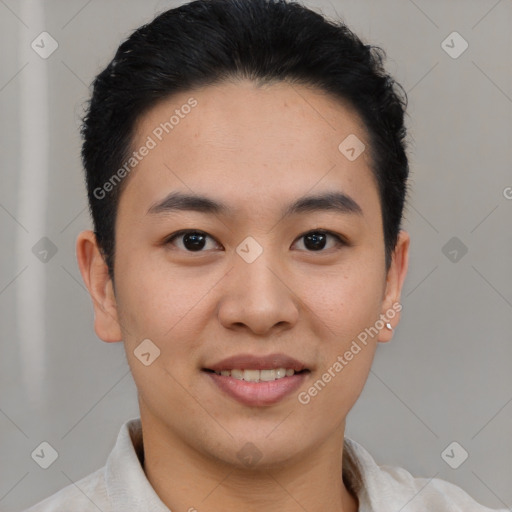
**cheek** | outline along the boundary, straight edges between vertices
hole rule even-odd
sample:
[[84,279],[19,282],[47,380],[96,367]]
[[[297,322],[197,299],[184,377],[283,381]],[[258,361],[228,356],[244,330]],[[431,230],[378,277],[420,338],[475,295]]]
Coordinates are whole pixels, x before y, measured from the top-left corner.
[[362,257],[357,263],[348,265],[336,271],[320,274],[316,277],[310,277],[305,284],[301,294],[305,303],[325,325],[328,338],[333,338],[337,340],[348,340],[355,336],[362,330],[375,322],[380,312],[382,297],[383,278],[377,265],[364,265]]
[[325,409],[335,410],[329,421],[331,427],[338,425],[355,403],[365,385],[372,363],[377,345],[376,331],[371,329],[379,318],[381,299],[381,281],[378,273],[355,271],[327,280],[311,294],[309,292],[307,304],[314,313],[313,318],[317,318],[316,325],[321,332],[316,333],[322,341],[317,346],[317,359],[320,363],[315,378],[303,392],[300,403],[305,405],[310,416],[325,416]]
[[173,323],[174,310],[169,307],[171,301],[168,295],[169,283],[163,278],[157,279],[157,267],[151,264],[142,252],[126,247],[119,247],[116,262],[116,296],[120,321],[127,336],[125,342],[136,343],[139,338],[157,338],[166,326],[169,330]]
[[174,267],[160,260],[152,259],[141,251],[122,252],[120,248],[119,254],[131,254],[116,261],[116,282],[118,310],[120,322],[125,335],[125,342],[132,348],[146,338],[153,340],[163,352],[172,351],[174,357],[182,350],[193,350],[197,339],[208,314],[205,308],[211,307],[207,298],[207,292],[220,280],[216,273],[211,272],[206,276],[194,268],[186,269]]

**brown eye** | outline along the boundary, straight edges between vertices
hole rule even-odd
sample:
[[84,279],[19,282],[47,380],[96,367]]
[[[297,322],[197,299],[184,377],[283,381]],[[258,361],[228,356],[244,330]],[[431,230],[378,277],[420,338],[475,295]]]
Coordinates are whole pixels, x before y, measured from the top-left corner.
[[[181,230],[168,237],[165,242],[166,245],[173,245],[179,249],[189,252],[204,252],[210,249],[214,249],[219,246],[215,240],[211,236],[204,232],[197,230]],[[342,237],[334,233],[324,230],[314,230],[300,236],[297,241],[303,240],[304,249],[308,252],[325,252],[326,250],[348,245]],[[208,240],[213,241],[213,245],[208,246]]]
[[203,250],[208,244],[208,239],[213,240],[213,238],[209,235],[201,231],[187,230],[183,230],[172,235],[165,241],[166,245],[174,245],[175,240],[181,241],[181,247],[179,243],[177,247],[188,252],[204,252]]
[[327,247],[327,249],[341,246],[346,245],[345,241],[339,236],[331,232],[323,230],[317,230],[311,231],[301,236],[298,240],[304,240],[304,246],[308,252],[321,252],[325,249],[330,237],[334,240],[334,245],[331,244],[331,247]]

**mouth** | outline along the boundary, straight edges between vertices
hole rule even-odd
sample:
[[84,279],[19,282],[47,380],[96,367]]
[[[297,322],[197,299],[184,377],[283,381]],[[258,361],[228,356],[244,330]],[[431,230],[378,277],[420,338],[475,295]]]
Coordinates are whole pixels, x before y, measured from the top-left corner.
[[202,368],[202,372],[213,386],[215,390],[220,391],[222,396],[227,396],[244,405],[254,407],[269,406],[275,404],[291,394],[301,386],[311,373],[311,369],[302,362],[285,354],[279,353],[264,355],[258,355],[245,353],[229,357],[221,361]]
[[260,383],[261,382],[270,382],[283,379],[310,372],[308,369],[296,370],[292,368],[281,368],[259,369],[240,369],[222,370],[218,371],[206,368],[202,370],[208,373],[213,373],[219,376],[226,377],[231,377],[238,380],[242,380],[246,382]]

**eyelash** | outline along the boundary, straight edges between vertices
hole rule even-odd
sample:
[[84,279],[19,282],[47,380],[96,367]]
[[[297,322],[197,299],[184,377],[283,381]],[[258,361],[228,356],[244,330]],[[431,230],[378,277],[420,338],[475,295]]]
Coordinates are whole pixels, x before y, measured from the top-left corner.
[[[323,234],[332,236],[336,241],[336,248],[350,245],[342,236],[327,230],[321,229],[315,229],[304,233],[298,237],[297,237],[296,241],[301,239],[308,235],[313,234]],[[212,236],[205,232],[198,230],[191,229],[187,230],[181,230],[172,234],[164,240],[164,245],[171,245],[174,240],[187,234],[197,234],[205,236],[215,240]],[[314,253],[320,253],[329,251],[329,249],[321,249],[317,251],[306,250],[305,252]],[[197,253],[202,253],[207,252],[203,250],[197,251],[190,251],[186,250],[184,251],[192,254]]]

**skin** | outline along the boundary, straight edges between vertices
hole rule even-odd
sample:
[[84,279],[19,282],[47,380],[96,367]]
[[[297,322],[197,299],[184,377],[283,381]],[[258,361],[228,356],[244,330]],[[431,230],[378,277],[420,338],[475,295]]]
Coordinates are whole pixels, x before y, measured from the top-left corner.
[[[181,93],[161,102],[139,120],[133,147],[139,148],[154,129],[192,96],[199,104],[141,161],[129,177],[120,199],[116,227],[115,288],[110,280],[92,231],[81,232],[77,242],[77,256],[82,276],[94,302],[96,335],[106,342],[124,342],[127,357],[138,391],[145,450],[144,472],[160,498],[173,511],[263,510],[281,512],[357,511],[357,499],[349,493],[341,477],[345,418],[360,394],[367,379],[377,345],[390,340],[393,332],[384,327],[306,406],[298,401],[297,394],[308,389],[351,345],[353,339],[398,303],[408,266],[409,235],[401,230],[388,273],[385,267],[383,229],[378,193],[367,150],[351,163],[337,148],[350,133],[366,143],[368,136],[357,114],[347,105],[318,90],[281,82],[261,87],[243,79]],[[273,406],[247,407],[221,392],[200,369],[240,352],[260,355],[281,352],[303,361],[311,371],[301,388]],[[149,215],[149,208],[175,190],[209,196],[236,209],[234,217],[186,211]],[[330,211],[307,212],[281,219],[281,210],[298,197],[326,191],[342,191],[359,204],[363,215]],[[330,235],[323,250],[309,250],[302,236],[321,228],[343,236],[350,243],[339,247]],[[202,252],[192,252],[183,237],[165,245],[168,236],[184,228],[208,233]],[[160,356],[147,367],[134,356],[135,348],[147,337],[160,349]],[[235,249],[249,235],[263,247],[263,253],[252,263],[245,262]],[[247,467],[236,455],[247,442],[252,442],[263,456],[255,466]],[[400,313],[389,321],[396,329]]]

